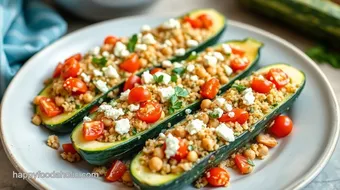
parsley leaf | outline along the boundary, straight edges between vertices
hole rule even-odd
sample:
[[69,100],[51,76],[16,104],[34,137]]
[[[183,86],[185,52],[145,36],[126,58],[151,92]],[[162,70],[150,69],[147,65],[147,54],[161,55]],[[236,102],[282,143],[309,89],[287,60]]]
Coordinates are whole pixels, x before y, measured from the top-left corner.
[[92,62],[101,67],[104,67],[106,65],[107,61],[108,60],[104,57],[99,58],[93,57],[92,60]]
[[218,113],[210,112],[209,115],[211,118],[218,118],[219,114]]
[[197,59],[198,55],[195,51],[191,53],[187,60],[187,61],[191,61]]
[[247,163],[252,166],[256,166],[255,165],[251,159],[247,159]]
[[174,105],[178,99],[177,96],[173,95],[172,97],[171,95],[170,101],[171,105]]
[[133,135],[137,134],[137,132],[136,128],[132,128],[132,133]]
[[174,113],[176,109],[177,110],[180,109],[182,106],[182,102],[180,101],[178,101],[178,97],[175,95],[173,95],[172,97],[171,95],[170,102],[169,110],[168,110],[170,114]]
[[237,84],[234,83],[232,86],[232,88],[235,88],[239,91],[237,92],[241,92],[245,90],[247,88],[245,86]]
[[138,40],[137,34],[134,34],[129,40],[128,45],[127,43],[127,48],[129,52],[134,52],[136,44]]
[[307,55],[321,64],[323,63],[327,63],[334,67],[335,68],[340,68],[340,54],[335,51],[332,51],[324,47],[325,46],[318,46],[314,47],[307,50],[306,53]]
[[182,67],[178,67],[176,68],[175,68],[171,71],[174,73],[181,76],[184,74],[185,70],[186,69]]
[[189,95],[187,94],[189,94],[187,90],[177,86],[175,88],[175,95],[179,97],[185,97]]
[[171,81],[173,82],[177,82],[177,75],[173,74],[172,76],[171,74]]
[[159,75],[158,77],[155,75],[153,75],[153,78],[156,83],[160,83],[164,81],[163,80],[164,76],[163,75]]

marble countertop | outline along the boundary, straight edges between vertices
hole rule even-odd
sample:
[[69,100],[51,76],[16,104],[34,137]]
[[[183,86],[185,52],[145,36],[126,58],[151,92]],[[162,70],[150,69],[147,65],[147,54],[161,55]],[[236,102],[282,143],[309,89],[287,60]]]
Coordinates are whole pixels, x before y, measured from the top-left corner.
[[[303,34],[296,32],[286,26],[258,15],[249,12],[241,7],[236,0],[159,0],[141,13],[146,14],[182,13],[197,8],[209,7],[214,8],[223,13],[230,19],[242,22],[261,28],[278,36],[290,42],[302,50],[312,46],[314,43],[309,39],[305,38]],[[340,146],[337,147],[330,161],[323,170],[305,189],[308,190],[324,189],[331,190],[340,190]],[[1,145],[0,146],[0,189],[3,190],[21,189],[30,190],[35,189],[27,182],[20,179],[13,179],[12,177],[14,169],[7,157]],[[338,102],[340,99],[340,82],[339,84],[340,69],[336,70],[328,65],[320,65],[321,70],[325,73],[331,84],[335,92]],[[57,9],[69,24],[68,33],[94,23],[91,21],[86,21],[76,17],[62,10]],[[53,6],[54,6],[53,1],[46,1]],[[181,7],[177,5],[181,3]]]

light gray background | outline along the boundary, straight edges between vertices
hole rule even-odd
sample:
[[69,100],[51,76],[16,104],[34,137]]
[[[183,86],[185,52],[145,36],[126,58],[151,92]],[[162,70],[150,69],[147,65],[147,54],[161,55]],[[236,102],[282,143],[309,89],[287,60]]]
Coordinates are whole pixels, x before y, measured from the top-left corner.
[[[223,13],[224,13],[227,18],[249,24],[263,29],[279,36],[285,39],[301,49],[304,50],[314,45],[313,41],[304,37],[302,33],[297,32],[285,25],[250,12],[242,8],[237,2],[237,0],[159,0],[150,7],[141,12],[143,13],[156,15],[154,14],[175,13],[180,14],[196,8],[204,7],[205,8],[209,7],[214,8]],[[310,190],[318,189],[340,190],[340,147],[338,146],[330,161],[320,175],[310,184],[305,189]],[[34,189],[30,184],[20,179],[13,179],[12,177],[14,168],[9,161],[1,145],[0,146],[0,188],[8,190],[13,189],[21,189],[30,190]],[[340,77],[340,69],[337,70],[327,65],[319,65],[328,78],[336,94],[338,101],[340,100],[340,85],[337,79]],[[95,22],[90,21],[86,21],[76,17],[60,9],[57,9],[69,24],[68,33],[91,24]],[[47,1],[50,5],[55,6],[52,1]]]

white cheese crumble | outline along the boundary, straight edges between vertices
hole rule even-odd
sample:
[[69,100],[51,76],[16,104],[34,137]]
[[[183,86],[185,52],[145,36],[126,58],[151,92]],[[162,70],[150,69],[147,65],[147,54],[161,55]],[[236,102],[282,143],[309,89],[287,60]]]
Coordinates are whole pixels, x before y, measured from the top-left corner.
[[223,61],[224,61],[224,56],[219,52],[213,52],[213,56],[217,58],[218,60]]
[[81,73],[81,77],[83,78],[83,81],[87,83],[90,82],[91,78],[90,76],[89,76],[85,73]]
[[90,117],[86,116],[83,118],[84,123],[85,122],[92,121],[92,119]]
[[228,116],[231,118],[233,118],[235,115],[235,113],[233,112],[228,112]]
[[188,114],[189,114],[193,111],[190,109],[185,109],[185,113]]
[[231,49],[230,45],[226,44],[222,44],[222,48],[224,53],[228,55],[230,55],[232,53],[232,49]]
[[198,80],[198,76],[196,75],[194,75],[189,78],[191,79],[189,80],[196,81]]
[[165,139],[166,147],[165,151],[166,157],[168,159],[173,156],[176,155],[177,151],[179,148],[179,140],[170,133],[169,135],[168,133],[166,140]]
[[254,96],[251,88],[248,88],[244,90],[243,93],[243,103],[246,105],[250,105],[254,104],[255,98]]
[[122,135],[128,133],[130,128],[130,123],[128,119],[121,119],[115,122],[115,130],[118,134]]
[[147,33],[149,34],[145,34],[142,38],[142,42],[146,44],[155,44],[157,42],[154,37],[151,33]]
[[172,62],[168,60],[164,60],[162,63],[162,67],[166,68],[170,68],[172,66]]
[[109,90],[106,84],[107,83],[102,81],[102,80],[98,80],[93,82],[96,87],[102,92],[104,93],[108,91]]
[[159,136],[161,138],[165,138],[166,137],[164,133],[160,133]]
[[198,46],[199,43],[195,40],[190,40],[192,39],[188,40],[187,39],[186,43],[188,47],[194,47]]
[[135,49],[137,51],[146,51],[147,49],[147,45],[145,44],[136,44]]
[[220,108],[215,108],[212,113],[217,115],[217,118],[221,118],[221,117],[223,114],[223,110]]
[[175,50],[175,55],[177,56],[181,56],[185,55],[185,51],[186,52],[184,48],[180,48]]
[[93,72],[94,75],[97,76],[103,76],[103,74],[100,70],[94,69]]
[[224,109],[227,111],[232,111],[233,108],[231,104],[227,103],[224,105]]
[[170,87],[163,88],[159,88],[158,91],[161,98],[161,100],[163,103],[169,100],[171,96],[175,94],[175,91],[173,87],[169,86]]
[[130,52],[129,51],[125,49],[126,50],[122,50],[121,53],[121,57],[126,57],[130,55]]
[[142,76],[142,80],[143,84],[149,84],[153,82],[154,82],[153,75],[151,75],[149,71],[144,71],[146,72],[143,72]]
[[115,44],[114,53],[114,55],[119,57],[123,57],[127,55],[126,54],[128,51],[126,45],[119,41]]
[[100,47],[98,46],[97,46],[92,49],[91,54],[95,55],[99,55],[100,51]]
[[139,104],[134,105],[136,104],[130,104],[128,107],[128,108],[131,112],[139,110],[140,106]]
[[172,18],[170,19],[164,23],[163,22],[162,28],[167,29],[173,29],[177,28],[176,29],[180,28],[180,22],[177,20]]
[[143,25],[141,28],[142,33],[143,32],[147,32],[151,31],[151,27],[148,25]]
[[192,64],[188,64],[187,68],[185,69],[189,72],[193,72],[195,68],[196,67]]
[[169,83],[171,80],[171,76],[163,72],[158,72],[154,74],[155,76],[160,77],[158,76],[163,76],[163,78],[162,83],[165,84],[169,84]]
[[216,57],[209,55],[205,55],[204,58],[207,64],[212,67],[216,67],[217,61],[218,61]]
[[103,51],[102,54],[102,56],[106,57],[110,57],[108,56],[110,55],[108,51]]
[[225,99],[221,97],[217,97],[216,100],[217,105],[221,107],[222,106],[223,106],[226,101]]
[[120,100],[124,101],[127,100],[130,92],[130,89],[125,90],[127,91],[122,92],[120,96]]
[[195,134],[202,130],[202,129],[206,127],[206,125],[203,121],[198,119],[196,119],[192,120],[187,126],[186,129],[189,133],[191,135]]
[[105,76],[109,77],[110,78],[118,78],[120,77],[116,69],[111,65],[107,66],[109,67],[103,67],[102,69],[104,72]]
[[169,40],[165,40],[164,44],[167,46],[171,47],[172,46],[172,42]]
[[180,68],[184,66],[182,64],[178,62],[174,62],[173,65],[174,68]]
[[229,76],[233,73],[233,70],[227,65],[225,65],[223,66],[225,71],[228,77]]
[[109,118],[116,119],[120,116],[124,115],[124,110],[123,112],[122,108],[117,109],[112,107],[111,105],[111,108],[107,110],[104,112],[105,116]]
[[236,140],[235,139],[234,135],[233,130],[228,127],[223,123],[219,125],[216,129],[216,134],[228,142],[232,142]]

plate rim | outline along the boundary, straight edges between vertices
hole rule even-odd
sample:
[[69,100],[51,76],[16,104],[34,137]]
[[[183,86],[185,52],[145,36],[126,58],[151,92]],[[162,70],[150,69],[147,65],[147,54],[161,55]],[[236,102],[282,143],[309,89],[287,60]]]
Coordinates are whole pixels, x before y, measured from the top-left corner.
[[[327,145],[322,154],[318,159],[316,164],[306,173],[287,187],[286,189],[301,189],[310,183],[323,169],[330,159],[336,147],[338,140],[340,131],[339,122],[339,107],[335,93],[329,81],[325,75],[315,62],[294,45],[286,40],[276,35],[254,26],[230,19],[226,17],[227,21],[227,26],[232,25],[264,36],[282,45],[298,54],[303,59],[319,74],[324,81],[330,93],[332,103],[331,105],[335,113],[335,119],[332,123],[331,137],[327,144]],[[77,35],[85,30],[100,26],[100,25],[118,21],[121,20],[126,20],[144,17],[144,19],[153,18],[156,16],[167,18],[174,15],[172,14],[155,15],[151,14],[140,15],[130,16],[107,20],[86,26],[67,34],[41,50],[30,58],[25,63],[14,77],[8,86],[3,96],[0,109],[0,138],[7,157],[18,172],[24,173],[28,171],[16,160],[15,155],[12,155],[9,144],[5,142],[7,138],[3,136],[3,123],[2,114],[3,104],[7,98],[8,89],[12,88],[13,84],[17,77],[24,68],[28,67],[28,63],[36,57],[43,53],[57,44],[62,42],[66,38]],[[38,189],[48,189],[48,185],[34,178],[30,178],[26,180],[33,186]]]

